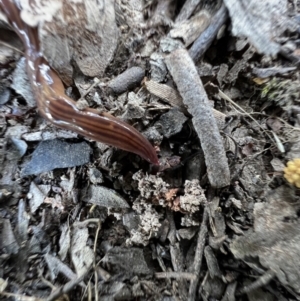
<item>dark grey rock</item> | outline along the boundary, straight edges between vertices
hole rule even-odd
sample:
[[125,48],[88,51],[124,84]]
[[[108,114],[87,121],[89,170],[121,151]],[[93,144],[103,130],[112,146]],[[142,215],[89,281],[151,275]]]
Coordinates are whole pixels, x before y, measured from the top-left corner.
[[188,118],[177,108],[172,108],[166,113],[162,115],[161,116],[159,120],[154,124],[157,129],[164,137],[169,138],[174,135],[178,133],[182,130],[183,125],[187,120]]
[[25,155],[26,151],[27,151],[27,147],[28,147],[26,142],[23,140],[15,138],[10,138],[13,146],[14,146],[17,156],[20,158]]
[[140,221],[140,217],[136,214],[133,212],[128,212],[130,213],[125,213],[123,216],[123,223],[126,228],[129,232],[134,229],[137,229]]
[[29,163],[25,165],[24,169],[22,171],[21,175],[24,176],[50,171],[57,168],[65,168],[83,165],[90,161],[91,148],[86,142],[76,143],[70,143],[63,141],[55,139],[56,140],[42,141],[35,150]]
[[144,253],[142,248],[129,248],[131,249],[120,247],[112,247],[106,254],[102,259],[104,263],[110,265],[111,269],[114,273],[125,273],[132,276],[152,274],[152,271],[149,269],[145,260]]

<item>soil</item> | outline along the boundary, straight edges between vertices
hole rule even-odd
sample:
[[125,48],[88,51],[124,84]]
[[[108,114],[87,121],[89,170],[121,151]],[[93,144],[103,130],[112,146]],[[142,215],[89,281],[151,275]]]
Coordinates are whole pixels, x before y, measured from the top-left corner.
[[151,164],[139,156],[57,127],[39,116],[27,72],[22,43],[5,20],[0,23],[0,157],[1,165],[0,196],[0,300],[159,300],[166,301],[189,300],[300,300],[300,140],[299,19],[300,7],[298,1],[248,1],[146,0],[115,1],[103,6],[99,1],[90,0],[92,10],[77,0],[50,14],[37,13],[33,19],[30,9],[24,12],[26,22],[39,24],[41,46],[49,63],[58,73],[65,85],[67,95],[77,101],[80,110],[90,107],[109,113],[133,126],[151,142],[159,158],[159,167]]

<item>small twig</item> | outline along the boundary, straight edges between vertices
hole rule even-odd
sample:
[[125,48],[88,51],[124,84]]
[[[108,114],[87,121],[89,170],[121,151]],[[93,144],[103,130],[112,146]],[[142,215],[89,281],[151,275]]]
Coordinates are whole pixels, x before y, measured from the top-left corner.
[[56,288],[56,286],[54,286],[51,282],[46,279],[41,275],[40,278],[42,282],[48,286],[53,290],[57,289]]
[[81,301],[85,300],[84,299],[85,294],[86,296],[86,292],[88,295],[88,299],[90,295],[88,294],[91,294],[91,280],[93,276],[94,275],[91,275],[88,280],[88,285],[86,285],[84,290],[82,294]]
[[224,23],[226,22],[228,14],[227,15],[227,10],[224,4],[222,4],[222,6],[212,18],[211,23],[208,27],[198,38],[194,43],[191,48],[190,47],[189,53],[192,59],[196,62],[201,58],[210,46],[214,40],[218,32]]
[[267,115],[267,114],[259,112],[244,113],[238,112],[236,108],[234,108],[237,112],[238,114],[242,116],[243,115],[247,116],[252,115],[259,115],[263,116],[267,118],[275,118],[284,123],[285,125],[286,126],[296,131],[300,131],[300,128],[298,128],[290,124],[286,121],[280,117],[276,116]]
[[7,43],[2,41],[0,41],[0,44],[4,45],[4,46],[13,50],[23,55],[24,55],[24,51],[23,53],[22,51]]
[[79,221],[75,222],[74,221],[73,227],[85,227],[89,225],[87,224],[94,223],[99,223],[100,221],[100,219],[98,218],[89,218],[91,219],[87,219],[83,221],[77,222]]
[[279,53],[284,57],[289,60],[293,63],[298,66],[300,63],[299,57],[293,54],[294,53],[289,53],[288,51],[283,48],[285,47],[281,47],[280,51]]
[[196,279],[191,281],[189,289],[189,292],[188,301],[193,301],[195,300],[197,287],[199,281],[201,269],[203,254],[204,252],[205,242],[208,231],[207,223],[208,219],[208,210],[205,206],[202,222],[201,224],[197,242],[195,257],[194,258],[193,271],[196,276]]
[[99,265],[100,262],[98,262],[97,265],[97,273],[99,273],[99,274],[102,279],[102,280],[107,281],[111,278],[111,274],[105,270],[100,266]]
[[196,278],[196,276],[194,274],[186,272],[157,272],[159,273],[155,273],[155,277],[159,279],[166,279],[164,278],[170,279],[168,278],[180,279],[195,280]]
[[95,86],[99,85],[100,81],[98,78],[94,78],[93,80],[94,80],[93,84],[91,84],[91,85],[85,92],[78,100],[79,101],[83,100],[90,92]]
[[[171,107],[161,106],[160,107],[150,108],[147,110],[150,112],[159,111],[160,112],[164,110],[169,110],[170,108]],[[145,105],[147,106],[143,106],[146,107],[150,105]]]
[[88,287],[88,301],[92,301],[93,300],[92,297],[92,284],[90,280],[87,287]]
[[263,153],[269,150],[270,148],[270,147],[265,149],[260,152],[248,157],[247,159],[240,167],[235,173],[235,174],[232,175],[231,181],[232,181],[238,178],[239,174],[243,171],[244,168],[250,161],[255,159]]
[[[94,249],[93,248],[94,254],[96,254],[97,244],[99,233],[101,229],[101,221],[102,220],[98,219],[98,225],[95,238]],[[94,259],[94,263],[95,265],[95,261]]]
[[273,142],[273,140],[271,136],[265,131],[263,127],[259,124],[257,120],[248,113],[241,107],[236,103],[227,95],[219,89],[219,96],[230,103],[241,111],[251,119],[252,119],[257,126],[267,135],[272,142]]
[[204,287],[204,286],[207,281],[209,274],[209,272],[207,271],[200,285],[199,286],[198,293],[202,295],[202,291]]
[[180,11],[180,12],[176,18],[175,22],[178,23],[187,20],[193,13],[198,4],[202,1],[200,0],[186,0],[184,4]]
[[95,237],[94,247],[93,252],[94,250],[94,264],[93,262],[94,270],[94,274],[95,280],[94,278],[95,284],[94,290],[95,296],[95,301],[98,301],[98,274],[96,268],[96,260],[95,262],[96,254],[97,244],[99,233],[101,229],[101,222],[99,218],[98,221],[98,225]]
[[95,301],[98,301],[98,294],[99,296],[98,291],[98,274],[96,270],[94,272],[94,282],[95,280],[94,291]]
[[44,300],[49,301],[53,301],[59,298],[61,295],[66,294],[70,291],[82,281],[83,281],[86,276],[89,272],[91,268],[92,267],[89,267],[84,274],[77,278],[68,282],[63,286],[54,291],[47,299]]
[[239,296],[243,294],[248,293],[268,284],[275,276],[275,272],[274,271],[269,269],[269,270],[255,281],[249,285],[243,287],[237,294]]

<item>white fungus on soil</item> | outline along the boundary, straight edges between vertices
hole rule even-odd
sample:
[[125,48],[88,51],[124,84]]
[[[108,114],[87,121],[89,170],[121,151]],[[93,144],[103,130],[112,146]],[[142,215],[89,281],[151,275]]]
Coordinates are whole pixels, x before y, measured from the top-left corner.
[[[150,239],[156,236],[160,228],[163,216],[155,209],[160,207],[158,206],[174,208],[177,206],[172,206],[168,198],[169,192],[175,190],[174,201],[176,197],[177,190],[173,188],[169,188],[169,184],[165,182],[162,178],[156,175],[151,175],[145,174],[140,170],[131,177],[137,182],[137,188],[141,194],[134,200],[132,208],[135,210],[139,217],[139,223],[137,228],[130,230],[131,237],[126,241],[127,245],[147,245]],[[184,195],[176,198],[180,200],[179,202],[179,209],[184,215],[181,222],[187,227],[197,225],[199,224],[194,218],[192,214],[200,210],[200,205],[206,202],[206,198],[204,194],[204,191],[200,185],[199,180],[194,180],[190,181],[188,179],[185,183]]]

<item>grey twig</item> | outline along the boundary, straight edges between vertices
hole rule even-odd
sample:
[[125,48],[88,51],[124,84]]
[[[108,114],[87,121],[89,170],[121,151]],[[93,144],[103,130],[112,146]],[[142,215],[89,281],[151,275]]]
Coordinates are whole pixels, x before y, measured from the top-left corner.
[[178,49],[165,58],[166,63],[184,103],[187,107],[189,112],[193,117],[192,121],[199,138],[204,154],[208,177],[210,184],[215,188],[220,188],[230,184],[230,173],[227,159],[222,139],[215,119],[213,115],[211,106],[204,88],[193,61],[185,49]]
[[202,0],[187,0],[184,4],[180,11],[180,12],[176,18],[176,21],[174,22],[178,23],[187,20],[193,13],[196,7],[200,4]]
[[193,267],[194,267],[193,273],[196,275],[196,279],[192,280],[190,283],[188,299],[188,301],[194,301],[196,296],[197,287],[199,280],[202,262],[203,255],[204,251],[206,237],[208,232],[207,224],[208,218],[208,212],[207,208],[205,208],[202,221],[199,232],[198,237]]
[[196,62],[199,60],[210,46],[215,38],[218,32],[224,23],[226,22],[228,14],[227,15],[227,10],[224,4],[222,4],[222,6],[212,18],[211,22],[207,29],[202,33],[194,43],[191,48],[190,47],[189,53],[192,59]]
[[248,285],[243,287],[238,293],[237,295],[239,296],[246,293],[250,293],[252,291],[256,290],[261,287],[265,286],[275,277],[275,273],[273,270],[269,269],[265,274],[260,277],[255,281],[252,283]]
[[51,295],[44,301],[52,301],[57,300],[60,296],[69,292],[70,291],[77,285],[82,281],[83,281],[86,276],[89,272],[91,268],[92,267],[88,268],[84,274],[77,278],[68,282],[63,286],[52,292]]
[[196,276],[194,274],[186,272],[157,272],[156,274],[155,272],[155,277],[159,279],[170,279],[168,278],[178,279],[195,280],[196,278]]

